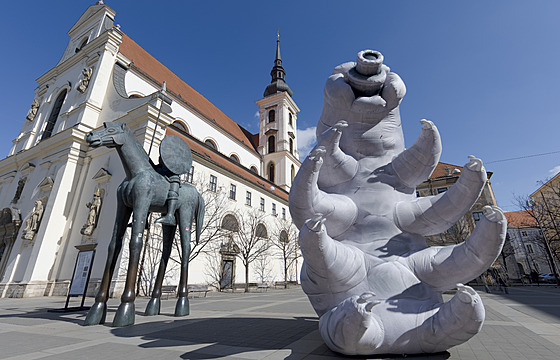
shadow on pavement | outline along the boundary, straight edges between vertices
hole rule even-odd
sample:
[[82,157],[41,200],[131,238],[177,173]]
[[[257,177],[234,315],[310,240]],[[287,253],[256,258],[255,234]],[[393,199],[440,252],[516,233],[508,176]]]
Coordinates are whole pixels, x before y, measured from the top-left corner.
[[[553,285],[543,285],[539,286],[513,286],[507,287],[507,293],[497,288],[491,288],[490,294],[496,296],[506,299],[508,304],[517,303],[522,306],[513,306],[517,311],[525,312],[523,306],[531,308],[555,317],[560,319],[560,305],[558,302],[560,295],[560,288]],[[476,290],[481,293],[484,293],[484,287],[476,287]],[[535,314],[531,314],[530,315],[535,316]]]
[[[181,358],[190,359],[211,359],[259,350],[269,350],[290,349],[289,345],[316,330],[318,326],[318,320],[314,318],[305,318],[301,317],[289,319],[266,318],[258,317],[229,317],[227,318],[219,318],[175,320],[175,325],[167,329],[154,331],[154,328],[160,328],[164,322],[160,321],[135,325],[125,328],[116,328],[111,331],[114,335],[124,337],[134,337],[143,335],[143,339],[152,341],[139,346],[147,348],[167,347],[187,345],[193,345],[193,351],[183,354]],[[297,349],[291,349],[293,354]]]
[[[82,310],[74,312],[50,312],[51,308],[38,308],[34,310],[26,312],[12,314],[8,314],[0,315],[0,319],[4,319],[9,318],[13,319],[17,318],[28,319],[40,319],[56,321],[63,321],[81,325],[83,324],[83,318],[78,318],[68,317],[67,315],[71,314],[75,314],[79,313],[84,319],[87,312],[87,310]],[[21,309],[15,308],[4,308],[3,310],[21,311]]]

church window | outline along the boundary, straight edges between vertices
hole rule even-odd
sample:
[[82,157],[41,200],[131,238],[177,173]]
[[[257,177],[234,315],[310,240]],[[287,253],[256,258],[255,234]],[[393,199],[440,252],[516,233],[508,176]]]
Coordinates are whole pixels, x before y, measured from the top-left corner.
[[530,254],[534,253],[534,252],[533,248],[531,244],[527,244],[526,246],[528,254],[529,253]]
[[239,231],[239,223],[237,219],[234,215],[230,214],[226,214],[222,220],[221,228],[228,231],[237,232]]
[[255,166],[251,166],[250,171],[256,174],[258,174],[258,171],[256,167]]
[[289,150],[292,155],[293,153],[293,145],[294,147],[293,139],[290,138],[289,141]]
[[292,183],[293,183],[296,173],[295,174],[295,169],[294,165],[291,165],[291,179]]
[[230,155],[230,159],[237,163],[240,163],[240,161],[238,157],[236,156],[238,155],[232,154]]
[[246,194],[246,200],[245,204],[249,206],[251,206],[252,194],[250,191],[247,191]]
[[181,180],[184,182],[191,183],[191,184],[193,183],[194,171],[194,166],[191,166],[190,170],[185,174],[183,175],[181,175]]
[[275,166],[273,162],[270,162],[268,166],[268,180],[272,182],[275,182]]
[[286,220],[286,208],[282,208],[282,219],[285,220]]
[[269,124],[270,122],[274,122],[275,120],[275,110],[270,110],[268,114],[268,120]]
[[75,53],[77,53],[85,47],[85,44],[86,46],[88,42],[88,38],[85,38],[82,42],[80,46],[79,47],[75,49]]
[[265,199],[261,197],[260,200],[260,209],[261,211],[265,211]]
[[217,149],[216,145],[212,140],[208,139],[206,141],[205,139],[205,144],[209,146],[210,147],[215,150]]
[[277,216],[276,204],[274,202],[272,205],[272,214],[273,216]]
[[179,121],[174,121],[172,124],[173,126],[182,131],[186,133],[189,133],[187,128],[184,124]]
[[275,136],[270,136],[268,139],[268,153],[272,153],[275,152]]
[[289,113],[289,125],[292,126],[293,126],[293,117],[292,113]]
[[288,244],[289,243],[289,239],[288,234],[286,231],[287,230],[282,230],[279,237],[280,242],[284,244]]
[[209,191],[216,192],[217,188],[217,177],[213,175],[210,175]]
[[229,198],[233,200],[236,200],[236,185],[234,184],[230,184],[230,191]]
[[475,221],[476,222],[477,222],[482,218],[483,214],[482,212],[473,212],[473,214],[472,214]]
[[59,115],[67,93],[65,88],[58,96],[55,102],[52,110],[47,122],[47,124],[42,136],[41,141],[49,138],[52,134],[55,125]]
[[267,238],[268,236],[268,234],[267,229],[265,225],[261,223],[258,223],[255,230],[255,236],[259,238]]

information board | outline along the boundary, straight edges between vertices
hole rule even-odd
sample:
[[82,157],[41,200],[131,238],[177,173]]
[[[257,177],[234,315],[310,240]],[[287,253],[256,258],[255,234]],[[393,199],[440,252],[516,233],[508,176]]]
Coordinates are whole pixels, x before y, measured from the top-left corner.
[[80,251],[77,258],[73,276],[71,284],[68,295],[83,295],[85,292],[89,278],[89,274],[91,270],[92,261],[94,256],[95,250]]

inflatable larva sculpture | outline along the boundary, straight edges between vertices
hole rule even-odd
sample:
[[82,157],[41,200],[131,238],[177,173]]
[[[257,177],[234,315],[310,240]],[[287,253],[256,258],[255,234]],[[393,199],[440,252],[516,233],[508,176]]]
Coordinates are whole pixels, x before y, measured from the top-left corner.
[[[485,317],[484,307],[478,294],[471,288],[462,284],[473,279],[489,268],[500,252],[505,238],[507,223],[501,208],[486,206],[483,211],[484,215],[466,241],[457,245],[428,247],[423,236],[444,232],[464,215],[477,200],[487,180],[486,172],[480,159],[471,156],[456,183],[446,192],[433,196],[417,198],[415,188],[429,177],[437,164],[441,153],[441,142],[436,126],[430,121],[423,120],[420,136],[410,148],[405,149],[398,105],[406,93],[404,82],[383,63],[383,56],[378,51],[366,50],[358,54],[357,61],[339,65],[328,79],[324,91],[324,107],[317,129],[317,145],[303,163],[294,181],[290,194],[290,209],[292,217],[300,231],[299,239],[304,260],[301,276],[302,287],[320,318],[319,327],[323,339],[331,350],[345,354],[426,353],[443,351],[466,341],[479,332]],[[457,288],[456,294],[447,302],[443,302],[442,291]]]

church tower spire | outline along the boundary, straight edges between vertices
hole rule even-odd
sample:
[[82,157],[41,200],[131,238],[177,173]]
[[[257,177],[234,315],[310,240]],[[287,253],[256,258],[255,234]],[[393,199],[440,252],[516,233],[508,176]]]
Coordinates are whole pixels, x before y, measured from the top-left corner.
[[271,75],[272,79],[271,83],[267,86],[264,93],[264,97],[275,94],[279,92],[287,92],[291,96],[293,96],[293,92],[285,82],[285,77],[286,73],[283,67],[280,52],[280,45],[279,34],[278,32],[277,37],[276,56],[274,61],[274,65],[271,71]]
[[259,107],[259,142],[258,151],[262,155],[261,172],[267,179],[282,188],[289,191],[295,174],[301,165],[297,148],[296,114],[300,111],[292,98],[293,92],[285,82],[285,74],[280,53],[280,45],[279,34],[277,34],[276,47],[276,55],[271,73],[272,81],[265,89],[264,97],[256,102]]

